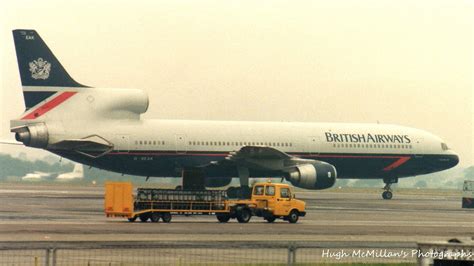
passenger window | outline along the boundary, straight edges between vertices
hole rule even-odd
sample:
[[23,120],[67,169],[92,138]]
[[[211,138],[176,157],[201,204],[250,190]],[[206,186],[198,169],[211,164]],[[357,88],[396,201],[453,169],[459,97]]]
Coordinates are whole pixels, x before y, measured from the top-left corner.
[[255,188],[254,195],[263,195],[264,193],[264,187],[262,186],[256,186]]
[[281,188],[280,191],[280,197],[283,198],[290,198],[290,193],[288,188]]
[[269,196],[274,196],[275,194],[275,187],[273,186],[266,186],[265,194]]

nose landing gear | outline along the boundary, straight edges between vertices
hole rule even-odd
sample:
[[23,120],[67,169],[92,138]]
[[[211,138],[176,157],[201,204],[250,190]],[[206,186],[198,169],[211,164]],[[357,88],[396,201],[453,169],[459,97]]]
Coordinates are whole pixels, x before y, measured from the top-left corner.
[[382,198],[386,200],[388,200],[392,199],[393,196],[390,185],[392,184],[389,183],[385,185],[384,190],[385,190],[382,194]]
[[388,200],[392,199],[393,195],[391,187],[391,184],[396,183],[398,183],[398,178],[396,177],[388,177],[390,178],[385,178],[383,179],[385,184],[384,189],[383,187],[384,191],[382,194],[382,197],[384,200]]

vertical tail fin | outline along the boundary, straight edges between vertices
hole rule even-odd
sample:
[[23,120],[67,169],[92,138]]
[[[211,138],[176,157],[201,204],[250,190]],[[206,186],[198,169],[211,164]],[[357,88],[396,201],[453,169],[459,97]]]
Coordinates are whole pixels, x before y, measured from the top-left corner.
[[35,30],[21,30],[14,30],[13,34],[19,69],[23,89],[25,104],[27,110],[50,97],[62,89],[58,87],[86,87],[73,79],[67,72],[54,55]]

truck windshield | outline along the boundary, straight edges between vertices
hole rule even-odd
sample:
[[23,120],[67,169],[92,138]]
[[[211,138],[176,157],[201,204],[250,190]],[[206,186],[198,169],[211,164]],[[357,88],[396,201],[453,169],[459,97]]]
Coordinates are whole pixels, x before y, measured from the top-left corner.
[[254,195],[263,195],[264,191],[264,187],[262,186],[256,186],[255,188]]
[[281,188],[280,191],[280,197],[283,198],[290,198],[290,193],[288,188]]
[[273,186],[266,186],[266,189],[265,194],[270,196],[274,196],[275,194],[275,187]]

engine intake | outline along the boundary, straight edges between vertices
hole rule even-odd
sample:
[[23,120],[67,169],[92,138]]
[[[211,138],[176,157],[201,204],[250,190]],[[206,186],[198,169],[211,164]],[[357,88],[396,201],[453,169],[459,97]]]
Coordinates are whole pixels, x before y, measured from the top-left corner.
[[292,184],[297,187],[308,189],[323,189],[332,187],[335,183],[337,176],[336,168],[332,165],[324,162],[317,162],[313,164],[309,164],[299,165],[293,170],[289,172],[286,178]]
[[148,96],[143,90],[129,89],[105,89],[103,90],[95,90],[84,93],[84,97],[91,106],[91,109],[94,116],[98,115],[106,118],[117,119],[139,119],[139,116],[147,111],[149,104]]

